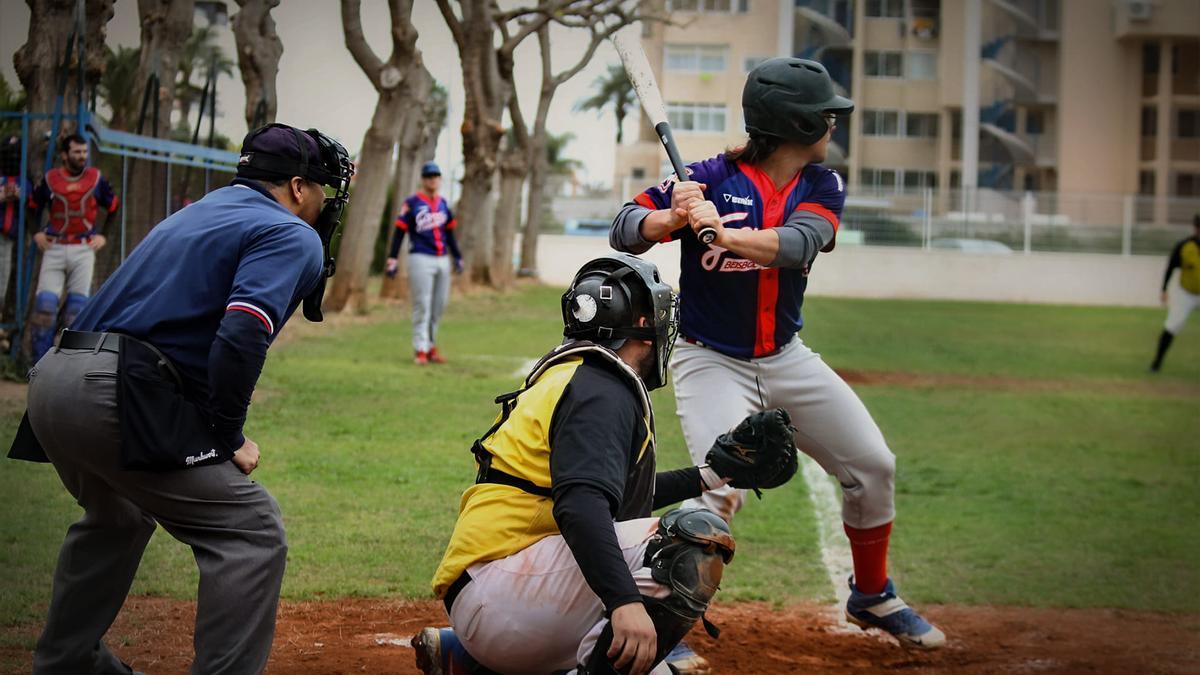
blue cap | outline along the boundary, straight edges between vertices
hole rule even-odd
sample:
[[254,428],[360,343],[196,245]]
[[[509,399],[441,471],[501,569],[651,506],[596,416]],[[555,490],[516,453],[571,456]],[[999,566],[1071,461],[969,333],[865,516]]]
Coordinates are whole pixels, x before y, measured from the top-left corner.
[[440,169],[437,163],[433,161],[428,161],[423,164],[421,171],[421,177],[438,176],[442,175]]

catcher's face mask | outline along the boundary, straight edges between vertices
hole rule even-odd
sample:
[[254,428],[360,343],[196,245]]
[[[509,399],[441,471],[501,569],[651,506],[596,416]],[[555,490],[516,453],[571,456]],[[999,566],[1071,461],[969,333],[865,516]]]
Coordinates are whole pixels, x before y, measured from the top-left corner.
[[[616,350],[628,339],[651,340],[654,360],[652,372],[643,378],[648,389],[652,390],[664,386],[668,380],[668,363],[677,332],[677,298],[669,286],[661,281],[656,266],[635,256],[622,253],[614,253],[588,262],[580,269],[561,302],[565,338],[586,339]],[[645,325],[638,325],[643,317],[647,320]]]
[[[340,228],[342,215],[347,204],[349,184],[355,170],[344,147],[335,140],[315,129],[301,130],[282,124],[271,124],[250,132],[243,141],[243,150],[239,162],[238,175],[245,178],[264,179],[298,176],[332,188],[332,195],[328,194],[314,227],[321,239],[323,248],[324,273],[316,287],[303,301],[304,316],[310,321],[319,322],[323,320],[321,305],[327,279],[335,274],[336,266],[330,251],[332,243]],[[295,137],[300,156],[299,160],[292,157],[255,149],[255,139],[274,127],[289,130]],[[310,156],[309,147],[303,133],[317,146],[317,157]]]

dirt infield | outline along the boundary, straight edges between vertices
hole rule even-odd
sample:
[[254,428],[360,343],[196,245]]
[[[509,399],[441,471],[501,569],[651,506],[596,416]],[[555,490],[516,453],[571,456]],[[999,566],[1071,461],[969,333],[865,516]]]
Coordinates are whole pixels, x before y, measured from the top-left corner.
[[[919,673],[1193,673],[1200,660],[1200,615],[1166,615],[1109,610],[1064,610],[941,606],[926,608],[927,614],[946,630],[950,643],[946,649],[932,654],[907,651],[881,637],[833,628],[833,615],[827,607],[799,605],[776,610],[762,603],[718,605],[709,615],[724,631],[718,642],[697,631],[691,644],[714,663],[714,673],[761,675],[784,673],[862,673],[891,670]],[[417,673],[407,639],[420,627],[445,621],[438,603],[350,599],[326,602],[284,602],[281,608],[269,673]],[[146,673],[184,673],[190,661],[195,603],[137,596],[129,600],[107,640],[119,655]],[[29,653],[13,646],[0,649],[4,663],[28,663]],[[8,637],[31,642],[38,627],[0,628]]]

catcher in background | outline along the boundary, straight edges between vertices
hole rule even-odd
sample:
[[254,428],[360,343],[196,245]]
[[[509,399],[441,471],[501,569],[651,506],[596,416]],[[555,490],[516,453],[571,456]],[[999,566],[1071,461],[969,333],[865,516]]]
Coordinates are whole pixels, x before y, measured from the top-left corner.
[[[1169,258],[1162,286],[1162,302],[1168,305],[1168,315],[1159,339],[1156,355],[1150,367],[1150,372],[1157,372],[1161,369],[1162,361],[1176,334],[1180,331],[1191,312],[1200,306],[1200,213],[1196,213],[1193,220],[1193,235],[1177,243]],[[1173,271],[1177,268],[1181,269],[1177,285],[1170,286],[1170,281]]]
[[705,465],[656,473],[654,418],[648,391],[664,386],[676,327],[674,293],[660,281],[656,266],[626,254],[614,254],[585,263],[562,298],[565,341],[535,364],[521,389],[497,398],[503,409],[492,427],[472,446],[479,470],[474,483],[462,496],[458,521],[432,583],[435,595],[444,601],[453,629],[424,628],[413,639],[418,667],[426,674],[463,673],[668,673],[662,659],[704,613],[736,548],[725,521],[706,509],[676,509],[657,519],[650,512],[727,483],[753,489],[779,486],[796,474],[797,457],[787,413],[775,410],[754,414],[715,442]]
[[[748,413],[768,407],[785,408],[798,428],[797,445],[843,486],[842,518],[854,560],[845,617],[859,626],[884,629],[907,646],[936,649],[944,643],[944,634],[901,601],[887,572],[887,553],[893,518],[895,459],[870,413],[842,378],[798,338],[805,287],[818,253],[832,251],[845,197],[843,180],[835,171],[822,166],[838,116],[852,113],[854,102],[836,94],[827,70],[816,61],[774,57],[750,71],[741,99],[749,141],[743,146],[688,167],[688,180],[650,187],[621,209],[611,228],[611,246],[638,255],[658,243],[679,239],[681,258],[681,337],[671,364],[679,416],[693,460],[700,462],[713,438]],[[705,506],[730,521],[743,504],[744,492],[727,487],[708,492],[690,505]],[[683,672],[704,672],[694,655],[683,651],[667,659]],[[697,234],[709,226],[718,233],[713,244],[703,244]]]

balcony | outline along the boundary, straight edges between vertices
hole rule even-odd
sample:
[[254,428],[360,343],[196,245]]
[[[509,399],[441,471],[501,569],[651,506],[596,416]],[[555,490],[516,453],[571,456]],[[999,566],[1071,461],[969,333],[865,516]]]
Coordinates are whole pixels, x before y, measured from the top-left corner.
[[796,28],[795,35],[801,35],[806,24],[813,27],[822,37],[821,44],[826,47],[836,46],[848,47],[852,44],[853,30],[853,8],[848,0],[796,0]]
[[1013,26],[1015,36],[1021,39],[1030,40],[1055,41],[1059,39],[1059,0],[991,0],[991,3]]

